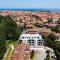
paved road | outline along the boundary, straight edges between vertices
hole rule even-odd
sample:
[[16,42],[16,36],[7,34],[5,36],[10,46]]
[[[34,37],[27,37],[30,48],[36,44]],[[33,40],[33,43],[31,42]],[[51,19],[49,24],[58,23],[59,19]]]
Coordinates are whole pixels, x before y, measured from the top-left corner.
[[44,60],[46,58],[46,54],[45,51],[46,53],[45,49],[41,49],[36,56],[36,59],[34,60]]
[[[46,50],[54,51],[50,48],[48,47],[46,48],[41,48],[37,54],[35,58],[35,60],[44,60],[45,59],[47,54],[46,55]],[[51,55],[50,56],[55,56],[54,52],[53,52],[49,54]],[[51,60],[54,60],[56,59],[54,59],[51,57]]]

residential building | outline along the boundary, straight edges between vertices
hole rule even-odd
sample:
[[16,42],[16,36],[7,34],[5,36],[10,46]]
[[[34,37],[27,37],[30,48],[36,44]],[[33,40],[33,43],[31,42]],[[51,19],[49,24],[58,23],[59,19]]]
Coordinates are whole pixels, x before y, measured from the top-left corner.
[[26,33],[28,34],[24,33],[26,34],[21,34],[19,38],[19,42],[21,43],[25,43],[29,44],[31,49],[38,49],[43,46],[43,40],[41,34],[35,33],[37,34],[32,34]]
[[30,60],[30,46],[27,44],[23,43],[19,43],[18,45],[14,50],[11,57],[11,60]]
[[54,32],[50,29],[45,27],[40,28],[38,29],[38,33],[40,33],[47,36],[48,34]]

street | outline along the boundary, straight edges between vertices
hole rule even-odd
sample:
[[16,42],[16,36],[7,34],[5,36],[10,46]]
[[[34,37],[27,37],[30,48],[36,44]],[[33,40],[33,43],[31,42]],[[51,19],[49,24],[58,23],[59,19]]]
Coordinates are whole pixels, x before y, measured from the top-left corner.
[[[50,56],[53,56],[56,57],[52,49],[48,47],[43,47],[45,48],[40,48],[40,49],[37,54],[34,60],[44,60],[45,59],[47,54],[46,55],[46,50],[49,50],[53,53],[50,53]],[[54,59],[51,57],[51,60],[54,60],[56,59]]]
[[44,60],[46,57],[46,52],[45,54],[46,50],[43,48],[41,48],[39,52],[37,54],[35,60]]

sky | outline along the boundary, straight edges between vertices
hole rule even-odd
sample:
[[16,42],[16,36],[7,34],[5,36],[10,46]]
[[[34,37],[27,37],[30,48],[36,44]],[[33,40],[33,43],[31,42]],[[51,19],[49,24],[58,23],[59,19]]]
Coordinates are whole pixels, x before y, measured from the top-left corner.
[[0,8],[40,8],[43,9],[41,8],[50,9],[60,9],[60,0],[0,0]]

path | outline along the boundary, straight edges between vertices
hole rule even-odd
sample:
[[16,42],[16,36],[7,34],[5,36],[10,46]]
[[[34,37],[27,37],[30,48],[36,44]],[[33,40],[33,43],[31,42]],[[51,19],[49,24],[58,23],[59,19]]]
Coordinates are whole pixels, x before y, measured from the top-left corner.
[[10,58],[14,48],[15,47],[11,44],[8,49],[3,59],[4,60],[10,60]]

